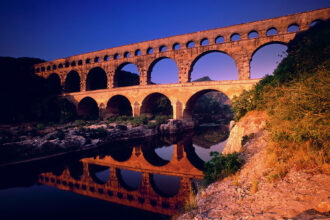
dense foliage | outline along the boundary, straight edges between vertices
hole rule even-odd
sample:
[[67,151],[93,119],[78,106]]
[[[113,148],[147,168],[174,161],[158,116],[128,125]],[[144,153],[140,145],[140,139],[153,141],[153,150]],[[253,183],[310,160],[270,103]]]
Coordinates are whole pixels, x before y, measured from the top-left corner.
[[218,180],[226,177],[233,174],[241,168],[242,162],[237,153],[222,155],[217,152],[211,152],[212,159],[204,164],[204,171],[203,169],[205,185],[206,184],[210,184]]
[[274,179],[284,176],[290,167],[294,166],[299,168],[318,167],[322,170],[329,172],[329,164],[330,148],[329,144],[330,98],[330,21],[321,22],[303,33],[299,33],[288,45],[288,56],[282,61],[274,72],[272,76],[267,76],[262,80],[250,91],[243,92],[241,96],[237,97],[233,100],[232,108],[235,113],[235,120],[239,120],[242,117],[249,111],[257,109],[266,111],[269,115],[268,128],[270,132],[272,142],[268,144],[268,153],[267,160],[272,170],[269,174],[270,179]]

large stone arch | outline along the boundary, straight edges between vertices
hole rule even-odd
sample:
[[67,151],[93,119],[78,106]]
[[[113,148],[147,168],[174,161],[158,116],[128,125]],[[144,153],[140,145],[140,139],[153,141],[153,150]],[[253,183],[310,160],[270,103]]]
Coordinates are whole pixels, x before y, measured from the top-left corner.
[[[166,59],[170,59],[171,60],[175,62],[173,63],[175,63],[178,70],[178,77],[177,75],[178,79],[179,79],[179,67],[177,62],[175,58],[171,56],[163,56],[159,57],[153,60],[152,61],[148,66],[147,75],[147,84],[151,84],[151,74],[155,65],[162,60]],[[178,81],[179,84],[179,80]]]
[[80,76],[78,72],[74,70],[71,70],[66,76],[64,87],[64,91],[68,93],[75,92],[79,92],[80,90],[80,85],[81,81],[80,80]]
[[92,98],[87,96],[88,97],[83,98],[78,104],[78,108],[77,109],[78,115],[84,118],[89,119],[97,119],[99,116],[99,110],[97,102]]
[[217,49],[215,50],[211,50],[205,51],[196,55],[196,56],[191,59],[192,60],[189,67],[188,76],[189,81],[191,81],[191,74],[195,65],[198,61],[199,59],[208,54],[216,52],[214,53],[220,53],[226,55],[232,59],[234,62],[235,60],[235,65],[237,69],[239,72],[238,68],[239,69],[237,65],[237,63],[235,59],[235,58],[225,51],[221,50],[217,50]]
[[230,101],[230,97],[224,92],[220,90],[216,89],[213,89],[211,88],[209,89],[200,90],[196,92],[192,95],[190,96],[186,102],[185,107],[183,111],[183,118],[186,119],[192,119],[193,109],[198,99],[205,94],[211,92],[219,92],[226,96]]
[[116,147],[109,149],[109,153],[110,155],[115,161],[120,162],[128,161],[132,156],[133,154],[133,147],[130,147],[127,146],[123,147]]
[[95,67],[91,69],[90,69],[86,77],[86,91],[93,90],[102,89],[106,89],[107,87],[107,81],[108,81],[106,72],[105,71],[105,70],[100,67]]
[[[89,175],[94,182],[100,185],[106,184],[110,179],[110,171],[109,167],[105,166],[98,165],[96,164],[89,164],[88,167]],[[97,174],[104,171],[103,175],[99,175]],[[105,176],[104,174],[105,172],[106,174]]]
[[[139,85],[140,83],[140,76],[136,77],[134,75],[126,76],[126,75],[121,77],[120,73],[121,74],[125,74],[123,73],[127,71],[122,71],[122,70],[126,65],[131,64],[135,65],[139,72],[139,69],[136,63],[132,62],[124,62],[115,67],[114,75],[113,76],[113,87],[121,87],[128,86]],[[131,77],[133,81],[134,82],[123,82],[124,79],[128,77]],[[140,71],[139,74],[141,75]],[[128,84],[130,85],[125,85]]]
[[[141,187],[142,183],[142,173],[140,172],[133,171],[122,169],[118,169],[118,168],[114,170],[116,170],[116,174],[119,185],[128,191],[133,191],[137,190]],[[134,179],[131,178],[127,179],[125,177],[122,172],[134,173],[136,175]],[[138,186],[133,186],[134,182],[134,180],[138,182],[137,185]]]
[[107,103],[105,115],[106,117],[108,116],[112,116],[123,115],[132,116],[132,106],[130,100],[125,96],[120,94],[110,97]]
[[55,73],[52,73],[48,76],[46,80],[47,86],[49,90],[50,93],[53,94],[60,94],[62,91],[61,80],[60,75],[54,72]]
[[253,51],[252,52],[250,56],[249,63],[251,63],[252,59],[252,58],[257,51],[266,46],[274,44],[279,44],[287,46],[287,42],[281,41],[270,41],[268,42],[260,44],[262,45],[257,45]]
[[[154,191],[155,192],[160,196],[166,198],[174,197],[176,195],[180,192],[181,184],[181,178],[176,176],[171,176],[156,174],[150,174],[149,177],[149,181],[150,185]],[[172,181],[172,184],[169,184],[165,182],[170,181],[168,180],[166,181],[164,181],[161,179],[160,178],[170,179],[171,183]],[[177,185],[176,186],[174,189],[174,190],[169,188],[168,185],[172,185],[173,188],[173,185]],[[165,192],[167,191],[171,190],[170,191],[172,192]],[[174,184],[173,183],[173,182],[176,183]],[[161,184],[163,185],[158,185]]]
[[[161,93],[155,92],[154,93],[150,93],[143,99],[140,110],[140,114],[145,114],[149,116],[154,116],[156,112],[154,112],[158,109],[155,109],[155,102],[161,98],[164,98],[164,96],[169,103],[171,107],[167,110],[170,111],[167,115],[173,115],[173,106],[170,99],[165,95]],[[162,113],[166,113],[166,109],[161,109],[161,111],[165,111]]]

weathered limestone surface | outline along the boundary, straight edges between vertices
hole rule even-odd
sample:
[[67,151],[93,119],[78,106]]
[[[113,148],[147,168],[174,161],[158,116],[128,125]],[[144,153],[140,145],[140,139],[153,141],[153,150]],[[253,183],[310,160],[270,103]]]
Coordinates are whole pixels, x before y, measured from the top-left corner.
[[[314,20],[327,20],[330,16],[330,8],[316,10],[242,24],[170,37],[126,45],[73,56],[35,65],[35,70],[37,74],[45,78],[55,75],[63,88],[70,72],[75,71],[80,79],[80,91],[63,95],[77,106],[80,101],[88,96],[94,99],[102,113],[113,96],[120,95],[126,97],[130,102],[134,116],[140,115],[141,106],[146,97],[154,93],[161,93],[170,99],[173,110],[174,119],[188,118],[191,116],[192,102],[188,101],[196,94],[200,95],[208,91],[221,91],[230,98],[241,93],[245,89],[251,88],[259,80],[250,80],[250,63],[255,52],[264,46],[273,43],[279,43],[286,44],[295,37],[296,33],[307,30]],[[194,65],[201,56],[214,51],[223,52],[234,59],[238,72],[237,80],[232,81],[200,82],[190,82],[192,72]],[[151,73],[155,64],[163,58],[170,58],[177,64],[179,81],[175,84],[159,85],[151,85]],[[122,67],[129,63],[136,64],[140,74],[140,85],[128,87],[115,88],[118,83],[115,76]],[[95,91],[86,91],[87,85],[86,81],[90,73],[95,67],[104,70],[106,88]],[[287,32],[290,25],[296,25],[300,28],[298,32]],[[267,31],[273,28],[277,29],[277,35],[267,35]],[[231,37],[236,34],[240,35],[240,40],[232,41]],[[259,36],[255,38],[247,37],[252,32],[256,32]],[[188,47],[188,42],[194,42],[195,47]],[[207,46],[200,43],[205,40],[209,40]],[[223,43],[218,41],[219,37],[223,37]],[[179,50],[174,46],[180,45]],[[152,47],[153,53],[148,52]]]
[[230,134],[225,147],[222,153],[227,154],[235,152],[241,152],[243,151],[242,140],[245,135],[248,136],[255,135],[257,136],[261,134],[261,133],[264,129],[266,125],[266,114],[267,113],[263,112],[253,111],[255,112],[250,112],[242,118],[241,117],[240,121],[234,124],[230,132]]

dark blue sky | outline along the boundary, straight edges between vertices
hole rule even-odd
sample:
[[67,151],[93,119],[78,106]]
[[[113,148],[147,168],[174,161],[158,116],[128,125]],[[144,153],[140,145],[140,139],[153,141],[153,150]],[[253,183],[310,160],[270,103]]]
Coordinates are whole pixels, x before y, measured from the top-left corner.
[[106,0],[81,1],[59,0],[54,1],[38,0],[0,0],[0,56],[25,57],[35,57],[50,60],[127,44],[170,36],[215,28],[301,12],[330,6],[329,0],[280,0],[276,1],[256,0],[233,0],[229,1],[223,0]]

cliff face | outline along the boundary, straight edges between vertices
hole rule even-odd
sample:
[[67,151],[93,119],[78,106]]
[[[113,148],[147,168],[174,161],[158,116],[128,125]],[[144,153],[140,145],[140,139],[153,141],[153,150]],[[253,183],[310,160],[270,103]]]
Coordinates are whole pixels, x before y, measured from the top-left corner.
[[266,119],[267,117],[265,112],[253,111],[254,112],[250,112],[246,115],[238,122],[233,124],[230,133],[230,135],[227,141],[226,146],[222,153],[227,154],[235,152],[241,152],[244,150],[243,147],[250,140],[254,137],[260,136],[263,131],[264,131],[266,124]]
[[[205,190],[201,190],[196,196],[197,208],[183,215],[178,217],[178,219],[289,219],[330,219],[330,175],[319,173],[314,170],[300,170],[293,167],[282,180],[273,181],[268,178],[266,174],[270,171],[266,161],[268,136],[265,126],[267,117],[265,112],[250,112],[239,121],[232,129],[225,151],[227,153],[236,151],[241,152],[241,156],[245,163],[241,169],[235,175],[216,182],[208,186]],[[242,140],[245,135],[249,138],[244,138],[242,146]]]

